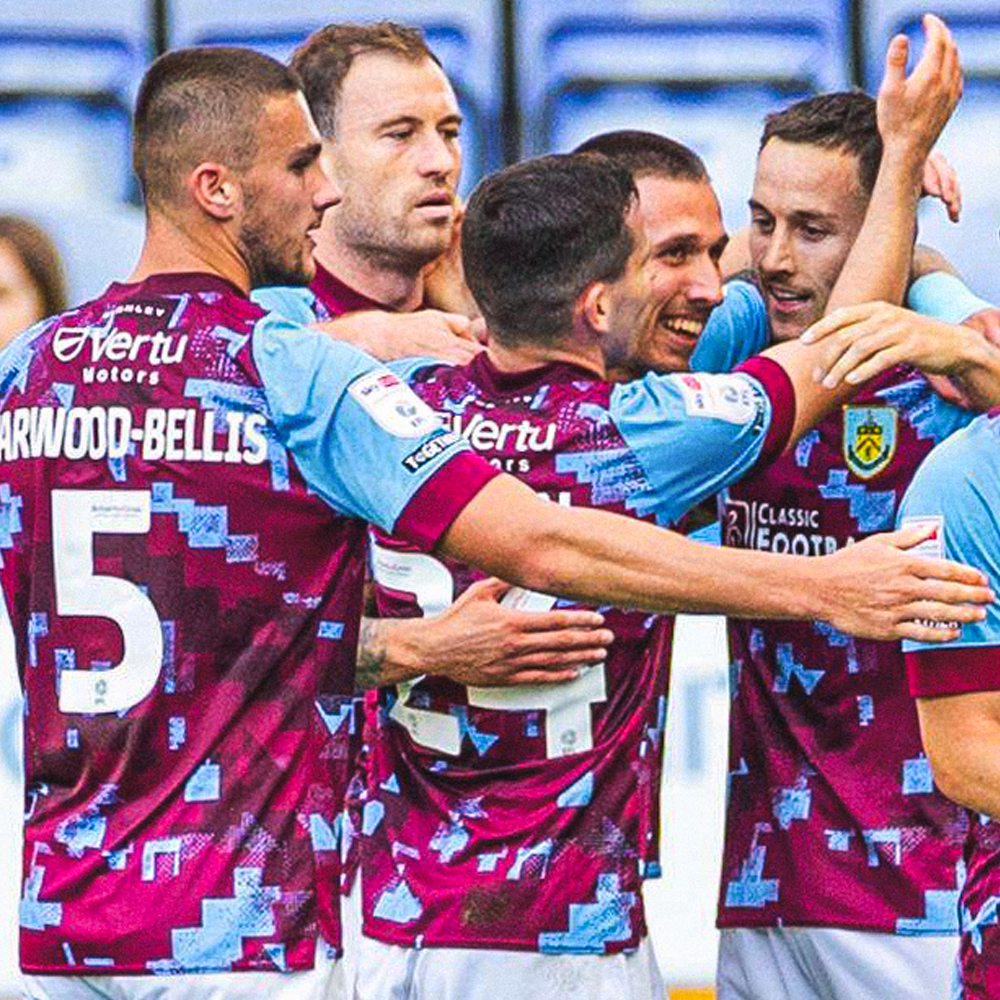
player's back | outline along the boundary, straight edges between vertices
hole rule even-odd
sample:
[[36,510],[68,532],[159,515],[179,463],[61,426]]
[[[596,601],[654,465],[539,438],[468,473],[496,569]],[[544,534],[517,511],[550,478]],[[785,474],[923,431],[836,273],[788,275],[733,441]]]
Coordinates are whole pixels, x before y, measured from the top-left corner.
[[[186,274],[156,276],[139,285],[112,286],[101,299],[39,326],[14,343],[0,361],[0,435],[3,584],[18,641],[18,658],[26,700],[25,753],[27,805],[24,896],[21,909],[22,963],[26,970],[99,973],[308,967],[316,934],[316,860],[332,859],[338,761],[333,736],[343,696],[350,694],[352,634],[360,588],[358,561],[337,561],[364,527],[336,516],[305,484],[275,433],[251,346],[263,312],[221,278]],[[320,923],[329,928],[335,900],[320,898]]]
[[[607,624],[616,634],[605,663],[586,669],[570,684],[509,689],[467,688],[442,678],[427,678],[380,692],[379,728],[374,740],[362,827],[366,934],[394,943],[552,950],[612,951],[635,946],[644,929],[639,891],[645,860],[655,855],[659,777],[671,620],[607,609]],[[645,489],[645,473],[615,425],[610,409],[611,385],[569,363],[556,363],[521,374],[501,374],[482,356],[466,368],[430,367],[417,374],[412,388],[483,456],[555,502],[633,513],[628,501]],[[379,535],[375,537],[372,564],[380,613],[393,618],[439,613],[476,578],[465,566],[435,560]]]

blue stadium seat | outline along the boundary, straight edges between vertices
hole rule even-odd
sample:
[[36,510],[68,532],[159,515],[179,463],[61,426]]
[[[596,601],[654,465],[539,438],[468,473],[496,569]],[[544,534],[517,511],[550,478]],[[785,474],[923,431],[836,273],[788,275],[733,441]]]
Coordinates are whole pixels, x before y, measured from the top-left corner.
[[995,139],[1000,133],[1000,80],[974,79],[967,81],[963,98],[955,116],[944,132],[939,147],[957,169],[963,190],[963,214],[959,224],[950,224],[940,203],[925,199],[921,209],[919,240],[941,251],[958,269],[977,293],[995,303],[1000,304],[1000,175],[1000,146]]
[[144,232],[143,211],[131,205],[99,202],[92,199],[77,201],[56,199],[46,195],[45,199],[17,197],[4,188],[0,203],[0,213],[20,215],[38,224],[52,237],[62,258],[66,273],[69,303],[74,304],[96,297],[111,281],[121,281],[128,277],[138,259]]
[[729,0],[677,0],[657,7],[639,0],[620,0],[612,13],[594,13],[593,4],[582,0],[519,0],[517,24],[519,83],[522,104],[526,109],[524,142],[527,152],[540,153],[553,147],[553,137],[550,133],[552,96],[576,89],[651,84],[658,87],[716,88],[719,82],[740,83],[781,79],[783,87],[803,91],[844,88],[850,80],[849,0],[818,0],[790,11],[777,0],[744,0],[737,6]]
[[557,95],[550,103],[547,128],[553,151],[568,151],[593,134],[624,128],[639,128],[666,134],[694,148],[705,161],[721,203],[725,224],[730,231],[748,223],[747,199],[751,190],[757,149],[764,115],[810,94],[806,90],[774,84],[722,83],[690,87],[634,84],[570,88]]
[[152,52],[152,28],[147,0],[90,0],[84,5],[59,0],[26,0],[0,4],[0,182],[5,190],[36,187],[43,177],[49,191],[120,199],[134,193],[129,156],[129,110],[139,81]]
[[298,0],[293,4],[277,4],[260,0],[216,0],[210,5],[201,0],[171,0],[169,15],[171,45],[216,44],[249,45],[284,61],[310,32],[333,21],[370,21],[390,19],[422,28],[433,51],[439,57],[455,89],[467,123],[463,138],[466,165],[463,187],[467,189],[483,173],[499,164],[500,50],[499,4],[492,3],[465,3],[460,0],[387,0],[375,6],[365,0],[339,0],[334,4],[317,0]]
[[874,93],[882,78],[886,45],[893,35],[900,32],[907,35],[918,52],[922,44],[921,16],[929,7],[946,21],[953,33],[959,48],[964,72],[967,79],[997,76],[1000,72],[1000,9],[994,0],[938,0],[932,6],[913,0],[879,0],[864,5],[863,33],[865,56],[865,77],[869,91]]

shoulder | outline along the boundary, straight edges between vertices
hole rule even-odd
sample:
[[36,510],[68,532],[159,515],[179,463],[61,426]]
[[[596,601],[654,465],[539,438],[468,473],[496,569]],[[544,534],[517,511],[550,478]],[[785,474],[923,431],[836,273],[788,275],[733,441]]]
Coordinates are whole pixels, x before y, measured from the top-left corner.
[[304,325],[314,322],[318,318],[315,294],[307,287],[274,286],[256,289],[251,293],[251,300],[266,312],[272,312]]

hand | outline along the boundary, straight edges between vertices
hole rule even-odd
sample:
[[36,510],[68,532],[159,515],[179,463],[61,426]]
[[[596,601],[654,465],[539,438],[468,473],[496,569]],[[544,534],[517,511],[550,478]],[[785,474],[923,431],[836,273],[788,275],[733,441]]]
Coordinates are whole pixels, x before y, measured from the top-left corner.
[[994,307],[982,310],[967,317],[962,321],[962,325],[966,326],[980,333],[991,345],[1000,348],[1000,309]]
[[959,623],[983,620],[986,612],[981,606],[996,599],[979,570],[953,562],[919,556],[906,551],[931,537],[937,526],[929,525],[875,535],[816,560],[826,562],[826,574],[819,584],[826,589],[824,600],[830,612],[822,617],[840,631],[861,637],[879,639],[910,639],[922,642],[943,642],[960,636]]
[[326,322],[311,325],[338,340],[347,341],[382,361],[390,361],[410,357],[431,357],[459,364],[466,364],[482,349],[482,345],[473,339],[477,329],[475,321],[464,316],[426,308],[410,313],[397,313],[374,311],[351,313]]
[[943,21],[931,14],[924,14],[925,46],[920,59],[910,75],[906,77],[906,65],[909,52],[909,41],[904,35],[897,35],[890,42],[886,56],[885,75],[878,94],[877,105],[878,126],[886,151],[898,147],[908,152],[922,168],[941,131],[951,115],[961,95],[962,81],[958,52],[951,35]]
[[492,577],[470,586],[447,611],[436,617],[407,620],[415,659],[421,672],[445,676],[466,686],[498,686],[563,682],[576,679],[578,666],[602,662],[614,637],[610,630],[602,628],[604,617],[596,612],[577,610],[555,610],[546,612],[516,611],[498,603],[511,586]]
[[820,361],[814,370],[814,379],[830,390],[842,382],[858,384],[902,363],[909,363],[930,374],[960,374],[968,360],[967,346],[974,334],[969,328],[929,318],[900,307],[881,302],[874,302],[837,309],[805,331],[801,339],[807,343],[825,342]]
[[424,268],[422,274],[424,286],[424,303],[428,306],[472,317],[480,316],[480,310],[466,283],[461,255],[461,232],[465,209],[456,195],[451,238],[448,249],[439,257]]
[[932,152],[925,162],[923,174],[922,195],[937,198],[944,204],[951,222],[956,223],[960,220],[962,204],[962,195],[957,173],[949,161],[940,153]]

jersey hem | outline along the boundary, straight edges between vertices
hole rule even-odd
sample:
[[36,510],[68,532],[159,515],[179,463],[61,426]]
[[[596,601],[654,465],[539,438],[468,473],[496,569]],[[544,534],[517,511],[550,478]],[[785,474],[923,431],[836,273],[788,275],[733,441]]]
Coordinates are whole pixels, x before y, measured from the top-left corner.
[[[426,934],[404,935],[394,935],[376,930],[363,923],[361,932],[364,936],[383,943],[413,950],[424,950],[438,948],[473,949],[482,950],[528,952],[557,955],[582,954],[600,954],[609,955],[636,951],[648,933],[635,934],[626,941],[609,943],[603,952],[597,952],[581,949],[541,949],[536,942],[530,942],[511,940],[496,940],[482,941],[463,939],[452,939],[447,936],[437,937],[431,942]],[[418,949],[415,940],[419,937],[421,942]]]

